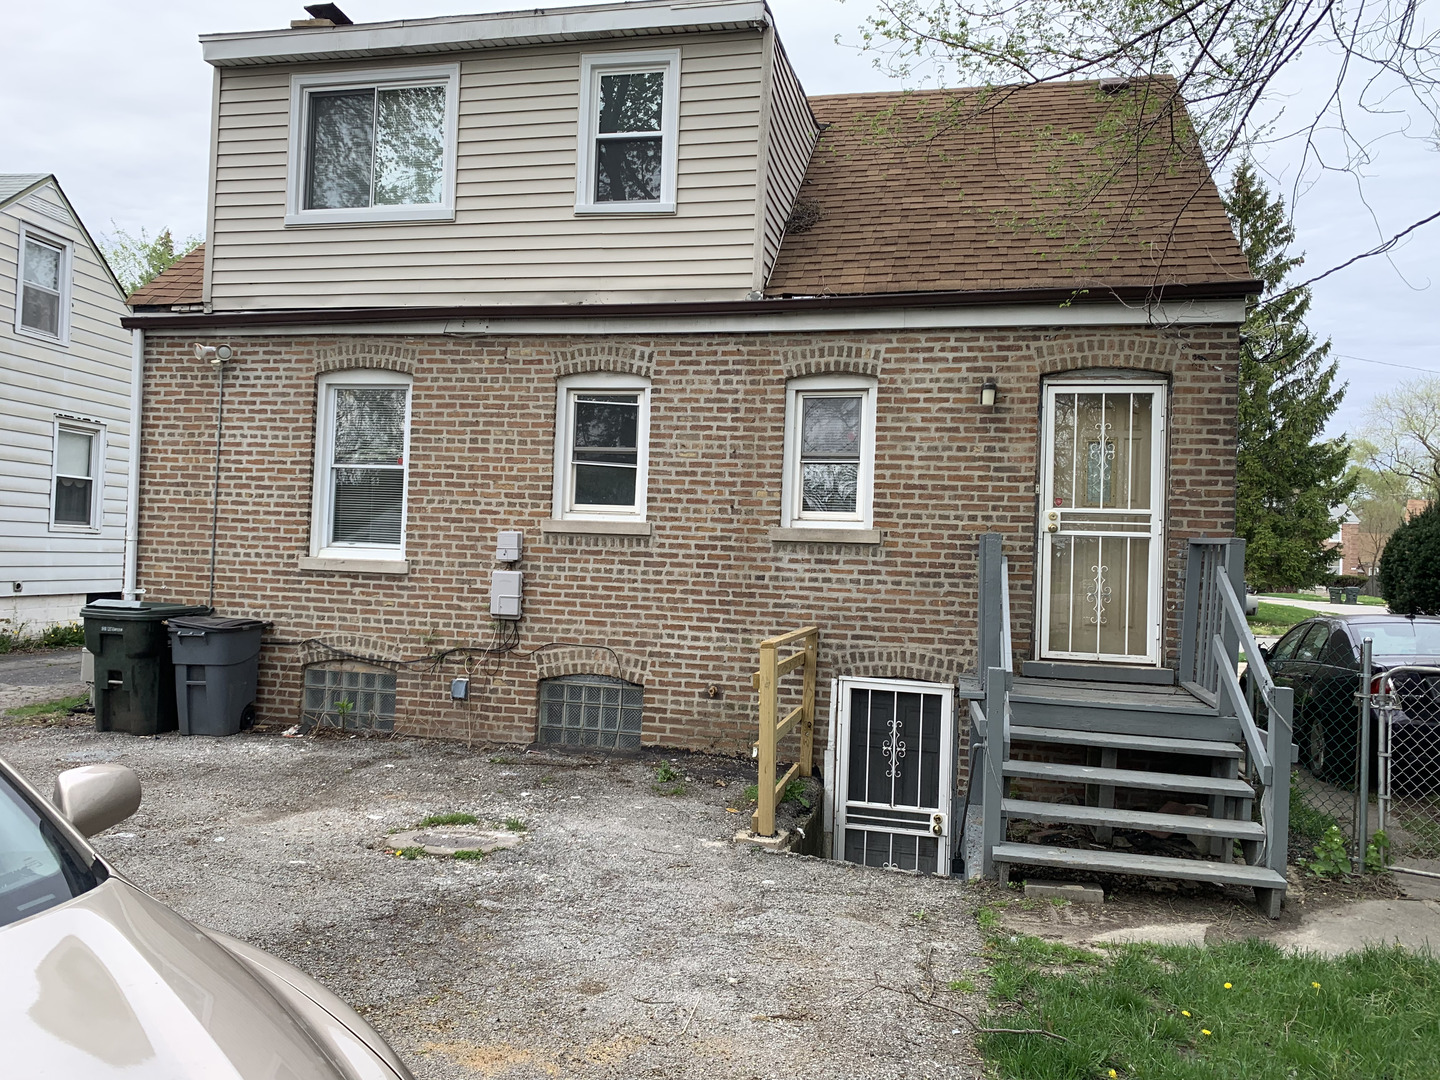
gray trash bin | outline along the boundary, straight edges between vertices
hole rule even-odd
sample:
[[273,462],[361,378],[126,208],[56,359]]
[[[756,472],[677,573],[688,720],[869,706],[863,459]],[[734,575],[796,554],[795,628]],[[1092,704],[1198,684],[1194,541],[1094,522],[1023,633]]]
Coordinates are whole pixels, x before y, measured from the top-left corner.
[[175,679],[179,731],[183,735],[231,735],[253,724],[258,677],[258,662],[264,622],[255,619],[200,616],[171,618],[169,624]]

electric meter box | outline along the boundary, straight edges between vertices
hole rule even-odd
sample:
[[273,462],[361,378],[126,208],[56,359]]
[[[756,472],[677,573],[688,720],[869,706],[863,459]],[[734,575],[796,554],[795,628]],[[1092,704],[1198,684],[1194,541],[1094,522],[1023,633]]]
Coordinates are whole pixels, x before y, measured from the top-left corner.
[[520,571],[498,570],[492,572],[491,599],[490,612],[491,616],[498,619],[517,620],[521,618],[522,610],[523,575]]
[[496,561],[504,563],[513,563],[519,561],[521,557],[523,538],[523,532],[512,530],[498,531],[497,538]]

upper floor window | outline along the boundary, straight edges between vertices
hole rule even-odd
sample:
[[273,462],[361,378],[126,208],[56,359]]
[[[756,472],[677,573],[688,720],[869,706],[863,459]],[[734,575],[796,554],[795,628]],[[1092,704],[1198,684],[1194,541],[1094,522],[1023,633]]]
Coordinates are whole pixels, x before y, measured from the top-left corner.
[[782,486],[783,526],[849,527],[871,528],[872,519],[876,384],[872,378],[844,374],[812,376],[793,380],[787,386],[785,469]]
[[586,55],[581,58],[580,132],[577,166],[576,212],[674,212],[675,206],[680,52],[672,49]]
[[292,76],[289,199],[286,224],[309,224],[401,220],[447,220],[453,217],[458,66],[445,66]]
[[103,425],[65,419],[56,421],[53,459],[52,526],[59,529],[93,530],[99,528],[99,506],[100,486],[96,482],[103,457]]
[[20,238],[20,272],[17,282],[16,309],[16,331],[41,336],[65,344],[68,337],[70,300],[71,252],[69,243],[36,234],[27,228],[22,228]]
[[320,378],[317,458],[311,555],[328,558],[403,559],[406,512],[410,377],[382,370],[356,370],[325,375]]
[[603,519],[644,519],[648,464],[649,382],[641,377],[617,373],[590,373],[561,379],[557,407],[555,498],[554,513],[556,518]]

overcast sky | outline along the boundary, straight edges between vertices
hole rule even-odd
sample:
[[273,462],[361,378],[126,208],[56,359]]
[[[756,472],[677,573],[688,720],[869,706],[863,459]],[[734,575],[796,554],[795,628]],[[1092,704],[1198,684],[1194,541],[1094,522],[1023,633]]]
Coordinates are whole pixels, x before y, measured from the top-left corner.
[[[280,28],[304,14],[301,0],[146,0],[144,4],[111,0],[73,0],[59,7],[5,0],[0,68],[0,172],[54,172],[93,234],[171,228],[179,237],[203,233],[211,75],[196,40],[200,33]],[[1373,395],[1440,367],[1440,226],[1439,222],[1414,234],[1387,258],[1368,259],[1317,284],[1309,326],[1320,338],[1331,337],[1350,391],[1331,431],[1354,431]],[[1311,175],[1295,208],[1299,248],[1307,253],[1307,274],[1330,268],[1440,208],[1440,159],[1430,131],[1416,121],[1409,136],[1391,135],[1380,140],[1365,171],[1362,203],[1354,175],[1342,172]],[[778,29],[808,93],[902,89],[855,49],[859,26],[874,0],[771,0]],[[342,8],[357,22],[512,10],[522,5],[488,0],[342,0]],[[1294,147],[1282,146],[1268,153],[1260,163],[1288,194],[1299,166]],[[1291,79],[1293,113],[1326,81],[1319,62]],[[1402,114],[1366,130],[1371,137],[1404,125]],[[1422,0],[1422,16],[1435,28],[1440,0]]]

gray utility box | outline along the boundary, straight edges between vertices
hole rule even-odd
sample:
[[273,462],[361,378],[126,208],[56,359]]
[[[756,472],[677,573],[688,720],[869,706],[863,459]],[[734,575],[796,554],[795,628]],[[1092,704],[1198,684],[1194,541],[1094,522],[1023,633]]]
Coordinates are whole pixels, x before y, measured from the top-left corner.
[[258,663],[264,622],[255,619],[200,616],[169,619],[169,628],[175,680],[179,732],[183,735],[229,736],[253,725],[258,681]]

